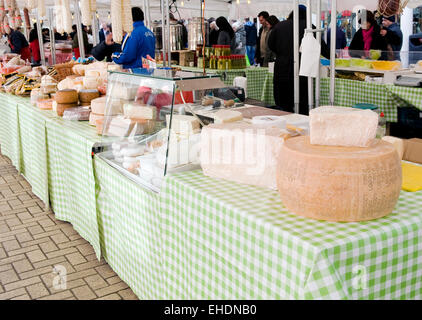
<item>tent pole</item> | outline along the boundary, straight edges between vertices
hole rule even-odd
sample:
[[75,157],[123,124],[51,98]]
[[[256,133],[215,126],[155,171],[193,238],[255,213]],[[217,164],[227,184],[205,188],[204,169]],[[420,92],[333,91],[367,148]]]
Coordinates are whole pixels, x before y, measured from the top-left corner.
[[293,10],[294,14],[293,23],[294,26],[293,31],[294,61],[294,109],[295,113],[299,113],[300,92],[299,83],[299,6],[299,0],[293,0]]
[[50,52],[52,60],[52,65],[55,65],[56,63],[56,59],[55,40],[55,34],[53,28],[53,8],[49,8],[48,10],[48,14],[50,30],[49,35],[50,33]]
[[170,19],[169,4],[169,0],[165,0],[165,7],[166,21],[167,39],[166,37],[167,43],[167,49],[168,63],[168,67],[171,67],[171,43],[170,24]]
[[40,16],[39,11],[41,9],[37,8],[37,23],[36,21],[37,27],[37,31],[39,44],[40,52],[41,63],[44,67],[46,64],[45,59],[45,55],[44,48],[42,32],[41,25],[40,21],[42,17]]
[[335,69],[336,47],[336,33],[337,27],[336,29],[337,11],[337,0],[332,0],[331,15],[331,32],[330,47],[331,45],[330,52],[330,103],[333,107],[335,104]]
[[[313,108],[314,100],[313,79],[312,77],[308,77],[308,104],[309,110],[310,112]],[[311,0],[307,0],[307,28],[311,30],[312,30],[312,7]]]
[[99,32],[97,14],[98,13],[94,12],[92,14],[92,31],[94,43],[94,47],[95,46],[99,44]]
[[166,67],[167,65],[166,59],[167,53],[167,48],[166,50],[167,44],[166,40],[165,23],[165,17],[164,0],[160,0],[161,6],[161,11],[162,25],[161,29],[162,37],[162,43],[163,61],[163,66]]
[[79,8],[79,1],[77,0],[75,0],[74,3],[75,16],[76,20],[77,35],[78,37],[79,51],[81,59],[85,59],[85,50],[84,45],[82,28],[81,23],[81,16]]
[[[319,107],[320,105],[320,71],[321,69],[319,67],[315,83],[316,88],[315,89],[315,107]],[[316,19],[317,29],[321,28],[321,0],[317,0],[317,4],[316,15],[317,15]],[[320,32],[319,31],[316,35],[318,43],[321,44],[321,40],[322,36]]]

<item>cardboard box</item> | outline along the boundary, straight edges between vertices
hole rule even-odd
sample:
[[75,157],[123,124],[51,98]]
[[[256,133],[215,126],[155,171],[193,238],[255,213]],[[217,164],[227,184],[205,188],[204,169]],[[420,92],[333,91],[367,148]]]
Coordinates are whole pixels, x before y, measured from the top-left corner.
[[189,66],[191,62],[194,62],[195,54],[195,53],[196,52],[187,50],[188,51],[180,51],[179,54],[179,65],[182,66]]
[[403,159],[408,161],[422,164],[422,139],[417,138],[414,138],[410,139],[404,140],[404,154]]

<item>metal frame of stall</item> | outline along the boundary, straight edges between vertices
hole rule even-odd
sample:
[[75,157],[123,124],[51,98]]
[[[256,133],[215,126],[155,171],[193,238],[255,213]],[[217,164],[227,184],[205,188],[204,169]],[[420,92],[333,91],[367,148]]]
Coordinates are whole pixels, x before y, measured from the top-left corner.
[[[73,0],[74,24],[76,24],[77,31],[80,56],[83,59],[85,59],[85,49],[83,39],[82,27],[79,0]],[[47,10],[47,16],[49,21],[50,35],[50,41],[52,60],[52,65],[56,64],[56,58],[55,43],[53,23],[54,11],[54,7],[48,7]],[[39,16],[39,10],[37,7],[37,14],[36,19],[38,39],[40,48],[41,65],[46,66],[44,44],[42,35],[41,22],[44,17]],[[98,31],[98,18],[96,12],[92,12],[92,30],[94,42],[94,46],[99,43]]]
[[[293,0],[293,9],[294,15],[293,19],[294,27],[294,37],[294,107],[295,113],[299,113],[300,92],[299,69],[300,64],[299,53],[299,0]],[[335,80],[335,70],[336,38],[337,3],[337,0],[331,0],[331,25],[330,70],[330,104],[334,106]],[[317,37],[317,41],[321,44],[322,32],[324,32],[326,28],[321,28],[321,11],[322,0],[316,0],[316,7],[317,25],[316,29],[312,29],[312,0],[307,0],[307,27],[305,32],[309,32],[316,33]],[[319,71],[315,81],[315,101],[314,99],[313,78],[308,76],[308,102],[309,110],[320,106],[320,73]]]

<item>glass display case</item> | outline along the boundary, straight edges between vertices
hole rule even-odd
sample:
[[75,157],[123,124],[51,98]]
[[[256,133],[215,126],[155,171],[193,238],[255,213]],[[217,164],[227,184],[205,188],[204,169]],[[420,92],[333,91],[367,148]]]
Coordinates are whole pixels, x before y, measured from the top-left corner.
[[97,121],[97,126],[102,133],[103,149],[99,156],[111,165],[136,182],[153,191],[159,192],[164,178],[167,174],[188,170],[199,169],[200,133],[202,126],[210,122],[211,117],[206,115],[207,112],[215,112],[220,109],[232,108],[242,104],[232,91],[228,90],[218,75],[169,70],[170,69],[133,69],[128,72],[120,72],[110,71],[108,77],[107,95],[105,101],[104,117]]

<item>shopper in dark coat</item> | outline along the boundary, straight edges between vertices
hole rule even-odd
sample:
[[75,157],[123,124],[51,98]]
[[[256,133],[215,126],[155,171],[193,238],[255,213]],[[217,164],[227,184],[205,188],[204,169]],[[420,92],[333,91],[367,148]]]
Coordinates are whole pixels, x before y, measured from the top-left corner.
[[120,52],[121,52],[121,45],[117,43],[114,42],[111,31],[107,31],[106,33],[105,40],[100,42],[100,43],[91,50],[91,53],[94,58],[99,61],[103,61],[105,58],[107,62],[113,62],[112,57],[113,53]]
[[[277,108],[289,112],[294,112],[294,60],[293,31],[294,27],[293,22],[293,11],[287,20],[278,23],[271,32],[268,39],[268,46],[276,55],[274,71],[274,97]],[[309,113],[308,104],[308,89],[306,77],[300,77],[300,107],[299,112],[306,115]],[[306,27],[306,7],[301,4],[299,11],[299,38],[301,43]],[[321,53],[324,57],[329,58],[329,50],[324,41],[322,41],[321,49]]]
[[220,45],[230,45],[230,48],[232,52],[234,52],[236,48],[236,43],[235,34],[233,29],[225,17],[219,17],[216,21],[216,23],[219,29],[219,34],[217,44]]
[[350,45],[349,50],[351,56],[358,57],[369,57],[369,50],[380,50],[386,52],[388,48],[386,39],[381,35],[381,30],[375,19],[374,14],[370,11],[363,10],[361,13],[361,16],[358,21],[361,27],[355,34]]
[[395,60],[400,60],[400,52],[402,47],[403,41],[403,34],[398,23],[395,22],[395,15],[390,17],[383,17],[382,22],[383,27],[381,31],[381,35],[386,39],[388,45],[391,46],[391,50],[394,52],[393,56]]
[[276,57],[275,53],[268,47],[268,40],[271,33],[273,29],[279,22],[278,18],[275,16],[273,15],[269,17],[267,21],[269,25],[270,28],[268,33],[267,34],[266,40],[267,46],[264,58],[263,65],[261,66],[265,67],[268,67],[268,64],[275,61]]

